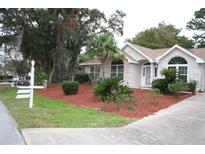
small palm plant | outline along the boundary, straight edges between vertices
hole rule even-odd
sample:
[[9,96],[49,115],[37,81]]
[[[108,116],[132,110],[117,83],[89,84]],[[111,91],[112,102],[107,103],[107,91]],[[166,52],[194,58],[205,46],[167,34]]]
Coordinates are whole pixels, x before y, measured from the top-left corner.
[[96,57],[101,61],[102,65],[102,77],[104,80],[105,76],[105,69],[104,65],[106,60],[109,59],[121,59],[123,58],[123,54],[122,54],[117,46],[117,43],[115,39],[114,40],[114,36],[111,32],[107,32],[95,37],[92,40],[88,45],[86,49],[86,54],[88,54],[91,58]]
[[120,79],[116,77],[111,77],[113,78],[107,78],[103,80],[97,82],[95,86],[94,87],[94,91],[95,95],[100,96],[101,102],[101,109],[103,110],[104,103],[109,103],[113,102],[116,106],[116,109],[119,110],[119,107],[120,103],[125,102],[132,101],[134,97],[132,95],[132,90],[127,86],[120,83]]

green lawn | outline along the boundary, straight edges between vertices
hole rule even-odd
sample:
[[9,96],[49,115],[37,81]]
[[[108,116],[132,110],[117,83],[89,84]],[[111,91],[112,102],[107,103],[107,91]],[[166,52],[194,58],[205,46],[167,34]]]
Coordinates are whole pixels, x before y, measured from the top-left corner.
[[88,109],[71,105],[67,103],[61,101],[53,100],[40,96],[34,95],[34,108],[29,110],[28,105],[28,99],[23,99],[17,100],[15,99],[16,95],[16,88],[0,87],[0,98],[7,107],[11,113],[11,114],[15,119],[19,128],[31,128],[42,127],[46,128],[47,127],[104,127],[121,126],[132,122],[137,119],[131,119],[119,116],[115,114],[96,111],[92,109]]

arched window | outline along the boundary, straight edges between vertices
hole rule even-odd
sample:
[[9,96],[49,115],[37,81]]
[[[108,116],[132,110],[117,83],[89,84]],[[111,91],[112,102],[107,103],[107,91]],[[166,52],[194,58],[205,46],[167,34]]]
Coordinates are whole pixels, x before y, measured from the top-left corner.
[[123,79],[124,69],[124,64],[122,60],[113,60],[111,64],[111,77],[120,77],[118,78]]
[[187,82],[187,62],[184,58],[180,57],[175,57],[171,59],[168,63],[168,68],[171,69],[175,69],[177,73],[177,78],[182,80],[186,82]]
[[176,58],[172,58],[169,62],[168,64],[187,64],[187,62],[184,58],[180,57],[174,57]]

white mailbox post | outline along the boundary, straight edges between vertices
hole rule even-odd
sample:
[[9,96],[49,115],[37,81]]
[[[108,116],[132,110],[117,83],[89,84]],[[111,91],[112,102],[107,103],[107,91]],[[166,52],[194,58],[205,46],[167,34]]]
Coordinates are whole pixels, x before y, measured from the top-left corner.
[[29,108],[32,108],[33,106],[33,95],[34,81],[34,73],[35,67],[34,69],[35,62],[36,61],[32,60],[31,65],[31,77],[30,81],[31,79],[30,84],[31,88],[30,89],[30,95],[29,104]]
[[34,75],[35,67],[34,69],[35,62],[36,61],[32,60],[31,65],[31,71],[30,76],[31,74],[30,81],[30,86],[17,86],[18,89],[16,99],[20,99],[29,98],[29,108],[33,108],[33,93],[34,89],[42,89],[45,87],[43,86],[34,86]]

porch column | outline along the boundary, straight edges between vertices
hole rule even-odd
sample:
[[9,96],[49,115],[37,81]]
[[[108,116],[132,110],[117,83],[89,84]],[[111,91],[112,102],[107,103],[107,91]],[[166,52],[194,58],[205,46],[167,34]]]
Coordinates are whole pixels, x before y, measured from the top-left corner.
[[150,87],[153,80],[154,70],[154,65],[152,61],[150,64],[151,68],[150,66]]

